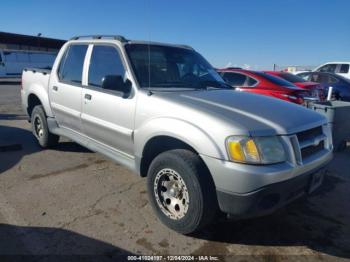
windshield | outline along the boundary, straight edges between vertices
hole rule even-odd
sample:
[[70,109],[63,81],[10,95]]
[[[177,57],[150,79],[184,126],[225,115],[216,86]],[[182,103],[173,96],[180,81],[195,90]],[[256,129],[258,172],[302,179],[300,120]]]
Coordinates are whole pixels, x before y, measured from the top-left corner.
[[292,83],[300,83],[307,82],[307,81],[300,77],[289,73],[285,73],[283,72],[278,75],[279,76],[284,79]]
[[254,73],[262,77],[263,77],[269,81],[277,85],[282,86],[291,87],[295,87],[295,85],[290,82],[283,79],[279,77],[275,76],[262,72],[256,72]]
[[140,86],[143,88],[205,88],[211,87],[220,88],[228,88],[223,79],[203,57],[193,50],[182,48],[158,45],[136,44],[128,44],[125,47],[134,71]]

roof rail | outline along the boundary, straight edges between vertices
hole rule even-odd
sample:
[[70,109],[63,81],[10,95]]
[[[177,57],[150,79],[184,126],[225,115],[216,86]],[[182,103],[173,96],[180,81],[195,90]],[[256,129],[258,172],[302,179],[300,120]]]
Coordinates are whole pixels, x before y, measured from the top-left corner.
[[189,46],[190,45],[181,44],[177,46],[182,47],[188,49],[194,50],[193,47]]
[[87,35],[83,36],[76,36],[71,38],[70,40],[88,39],[110,39],[117,40],[121,42],[127,42],[128,40],[124,37],[120,35]]

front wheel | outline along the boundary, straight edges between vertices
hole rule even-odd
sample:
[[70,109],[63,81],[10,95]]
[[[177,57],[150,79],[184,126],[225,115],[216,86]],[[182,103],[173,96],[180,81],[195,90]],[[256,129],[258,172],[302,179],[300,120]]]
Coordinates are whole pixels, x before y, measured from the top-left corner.
[[44,148],[46,148],[54,146],[58,143],[60,137],[49,132],[46,115],[44,109],[42,105],[38,105],[36,106],[35,106],[32,112],[31,119],[32,127],[32,131],[34,135],[37,139],[40,146]]
[[158,218],[168,227],[182,234],[188,234],[197,231],[206,225],[212,222],[218,210],[215,188],[210,174],[199,156],[192,152],[187,150],[178,149],[165,152],[156,157],[152,162],[148,172],[148,190],[150,202]]

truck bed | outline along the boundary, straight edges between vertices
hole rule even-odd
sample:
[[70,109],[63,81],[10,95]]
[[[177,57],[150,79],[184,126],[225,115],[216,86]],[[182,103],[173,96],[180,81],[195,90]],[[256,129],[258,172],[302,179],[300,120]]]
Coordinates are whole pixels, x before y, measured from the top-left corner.
[[43,69],[29,68],[27,68],[23,70],[22,77],[22,86],[25,92],[26,91],[30,89],[32,85],[40,86],[47,90],[48,87],[51,70]]
[[28,105],[28,97],[32,94],[36,96],[40,100],[44,107],[48,115],[51,115],[51,112],[48,101],[48,90],[51,70],[44,69],[30,68],[25,68],[22,73],[22,88],[21,93],[23,108],[26,112]]

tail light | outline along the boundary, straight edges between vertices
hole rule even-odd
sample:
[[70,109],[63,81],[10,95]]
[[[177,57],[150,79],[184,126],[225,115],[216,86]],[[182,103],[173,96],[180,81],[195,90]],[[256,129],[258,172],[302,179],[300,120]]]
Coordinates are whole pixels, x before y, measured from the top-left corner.
[[281,94],[281,96],[285,98],[291,102],[293,102],[299,104],[303,104],[304,102],[303,96],[302,96],[297,93],[293,93],[295,94]]

